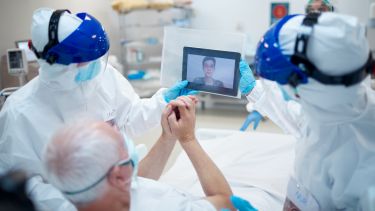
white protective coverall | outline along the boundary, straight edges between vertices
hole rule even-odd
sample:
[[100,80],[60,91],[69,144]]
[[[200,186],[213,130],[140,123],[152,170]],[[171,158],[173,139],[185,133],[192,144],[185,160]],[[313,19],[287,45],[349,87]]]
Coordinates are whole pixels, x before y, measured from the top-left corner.
[[[300,99],[285,101],[275,82],[265,80],[259,81],[248,97],[249,101],[254,102],[254,109],[267,116],[285,131],[294,135],[297,139],[294,178],[301,184],[309,190],[316,199],[322,210],[360,210],[360,201],[371,187],[375,185],[375,93],[370,86],[370,76],[360,83],[351,87],[323,85],[310,77],[307,84],[297,86]],[[364,27],[358,23],[358,19],[348,16],[328,14],[319,18],[319,24],[314,26],[314,31],[310,39],[307,54],[310,60],[321,70],[327,74],[336,75],[343,75],[359,68],[365,64],[368,58],[369,50]],[[293,55],[296,36],[303,19],[303,15],[292,19],[282,27],[279,38],[284,55]],[[293,93],[289,86],[283,86],[292,97]]]
[[[68,201],[63,196],[58,190],[43,180],[41,158],[44,147],[56,130],[65,124],[83,118],[87,118],[95,120],[114,121],[118,127],[132,137],[143,133],[159,124],[162,111],[166,105],[161,90],[149,99],[140,99],[133,89],[130,83],[116,70],[110,65],[92,80],[78,85],[74,80],[76,73],[75,65],[66,66],[57,64],[51,65],[39,59],[40,68],[38,76],[8,98],[0,113],[0,172],[21,168],[27,171],[27,173],[34,176],[30,179],[28,189],[39,210],[69,211],[77,209]],[[49,19],[53,11],[46,9],[36,10],[33,19],[33,43],[40,51],[48,41],[47,34],[39,34],[35,31],[44,29],[47,33]],[[67,27],[60,27],[58,34],[60,41],[67,36],[79,25],[79,21],[69,14],[64,13],[59,22]]]

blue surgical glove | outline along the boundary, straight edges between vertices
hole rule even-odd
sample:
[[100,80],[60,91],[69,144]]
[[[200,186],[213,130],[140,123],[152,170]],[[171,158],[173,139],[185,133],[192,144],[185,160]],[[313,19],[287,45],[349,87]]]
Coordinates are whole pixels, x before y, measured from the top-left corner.
[[241,131],[245,131],[252,122],[254,122],[253,129],[254,130],[256,130],[260,122],[263,118],[263,116],[258,112],[254,110],[254,111],[250,113],[247,117],[240,130]]
[[246,95],[250,93],[253,88],[255,87],[256,83],[253,73],[248,64],[243,60],[241,60],[240,63],[240,68],[239,66],[241,76],[240,81],[239,87],[242,94]]
[[230,199],[232,203],[233,206],[240,211],[258,211],[258,209],[254,208],[249,202],[239,197],[237,197],[233,195],[233,196],[230,197]]
[[165,101],[168,103],[172,100],[173,100],[180,96],[189,95],[194,95],[198,94],[198,91],[186,89],[187,84],[188,86],[188,82],[189,81],[185,80],[175,84],[174,86],[165,91],[164,96]]

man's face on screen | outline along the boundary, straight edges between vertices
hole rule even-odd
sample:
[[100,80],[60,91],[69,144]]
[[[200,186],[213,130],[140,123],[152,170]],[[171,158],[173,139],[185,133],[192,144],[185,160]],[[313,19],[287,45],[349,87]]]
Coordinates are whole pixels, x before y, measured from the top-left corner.
[[205,77],[211,78],[213,76],[215,69],[215,65],[214,61],[210,60],[208,60],[204,62],[203,67]]

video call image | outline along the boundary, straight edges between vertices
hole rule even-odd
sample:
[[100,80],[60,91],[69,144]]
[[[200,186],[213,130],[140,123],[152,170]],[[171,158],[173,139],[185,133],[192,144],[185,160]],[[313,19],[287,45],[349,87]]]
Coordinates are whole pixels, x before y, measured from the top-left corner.
[[190,82],[194,83],[208,86],[212,86],[220,88],[226,88],[231,89],[233,88],[235,65],[235,60],[223,58],[207,56],[188,54],[187,61],[187,72],[186,79]]

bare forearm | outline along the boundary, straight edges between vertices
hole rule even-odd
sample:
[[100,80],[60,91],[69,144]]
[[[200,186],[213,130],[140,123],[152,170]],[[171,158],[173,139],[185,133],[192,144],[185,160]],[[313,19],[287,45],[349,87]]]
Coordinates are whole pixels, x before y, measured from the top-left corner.
[[209,157],[207,154],[196,140],[180,144],[183,148],[187,154],[193,165],[196,171],[203,189],[206,195],[207,196],[211,196],[220,194],[221,195],[227,195],[229,196],[233,194],[230,187],[224,176],[215,164]]
[[140,162],[138,176],[139,176],[152,179],[157,180],[159,179],[163,171],[172,151],[175,145],[176,141],[174,140],[168,140],[162,136],[161,136],[143,160]]

